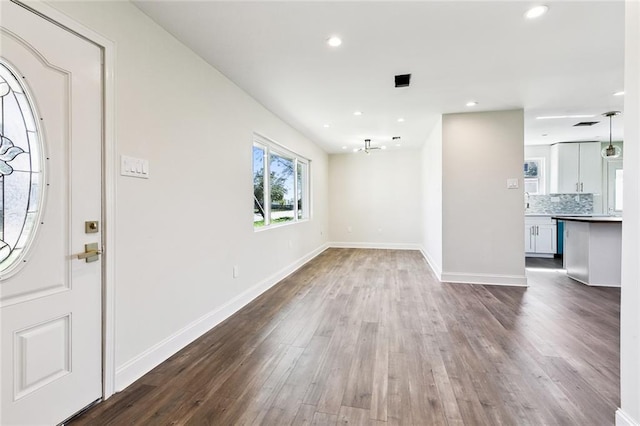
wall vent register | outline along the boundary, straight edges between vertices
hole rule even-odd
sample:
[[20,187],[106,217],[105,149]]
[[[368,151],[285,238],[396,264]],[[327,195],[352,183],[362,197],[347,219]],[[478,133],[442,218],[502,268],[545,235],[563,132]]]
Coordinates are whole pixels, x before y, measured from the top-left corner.
[[407,87],[410,85],[411,74],[403,74],[401,75],[395,75],[395,86],[396,88]]

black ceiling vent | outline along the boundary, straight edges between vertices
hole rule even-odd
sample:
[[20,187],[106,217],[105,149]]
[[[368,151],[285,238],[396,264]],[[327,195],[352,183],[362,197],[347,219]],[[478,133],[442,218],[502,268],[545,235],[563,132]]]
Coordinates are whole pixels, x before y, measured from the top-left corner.
[[580,122],[574,125],[573,127],[591,126],[595,124],[599,123],[599,121],[587,121],[583,122]]
[[410,84],[411,74],[404,74],[400,75],[395,75],[395,86],[396,88],[403,87],[408,87]]

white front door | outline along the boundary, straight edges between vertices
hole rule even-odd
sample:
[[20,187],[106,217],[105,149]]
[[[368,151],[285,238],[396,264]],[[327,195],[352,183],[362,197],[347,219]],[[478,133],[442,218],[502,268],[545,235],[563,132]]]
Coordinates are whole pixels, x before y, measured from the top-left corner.
[[101,294],[102,258],[98,254],[87,261],[74,256],[85,251],[85,244],[96,243],[99,250],[102,246],[102,224],[98,223],[99,229],[85,228],[85,221],[101,221],[102,125],[102,52],[99,47],[13,3],[2,1],[0,5],[0,108],[2,140],[0,147],[0,275],[1,366],[0,425],[25,424],[34,425],[59,423],[102,396],[102,327]]

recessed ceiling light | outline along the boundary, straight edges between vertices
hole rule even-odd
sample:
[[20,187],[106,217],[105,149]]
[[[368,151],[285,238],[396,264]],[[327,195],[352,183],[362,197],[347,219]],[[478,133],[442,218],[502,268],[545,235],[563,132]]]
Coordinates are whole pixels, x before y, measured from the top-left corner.
[[403,122],[406,120],[403,118],[398,118],[397,121],[399,122]]
[[363,113],[360,111],[356,111],[355,110],[354,115],[359,116],[361,116]]
[[549,7],[545,5],[540,5],[532,8],[527,11],[524,16],[528,19],[534,19],[539,17],[543,15],[548,11]]
[[358,148],[353,148],[353,152],[358,152]]
[[540,116],[535,118],[539,120],[548,119],[555,119],[576,118],[591,118],[595,116],[596,115],[560,115],[556,116]]
[[381,145],[381,149],[384,150],[387,148],[387,147],[383,145],[382,147]]
[[341,45],[342,44],[342,40],[338,37],[337,36],[333,36],[327,39],[327,44],[332,47],[337,47]]
[[619,91],[615,93],[614,92],[613,96],[622,96],[626,93],[623,91]]
[[324,128],[328,128],[331,126],[328,124],[324,124],[323,126]]
[[472,107],[477,105],[479,103],[475,101],[470,101],[466,103],[467,108],[468,107]]

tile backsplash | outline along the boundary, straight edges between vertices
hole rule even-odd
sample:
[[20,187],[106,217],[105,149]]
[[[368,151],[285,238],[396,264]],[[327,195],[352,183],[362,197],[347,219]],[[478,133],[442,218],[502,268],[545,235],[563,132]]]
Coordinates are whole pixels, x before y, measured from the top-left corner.
[[537,195],[524,195],[525,208],[528,201],[529,207],[525,209],[525,214],[593,214],[593,194],[587,193],[579,194],[559,194]]

